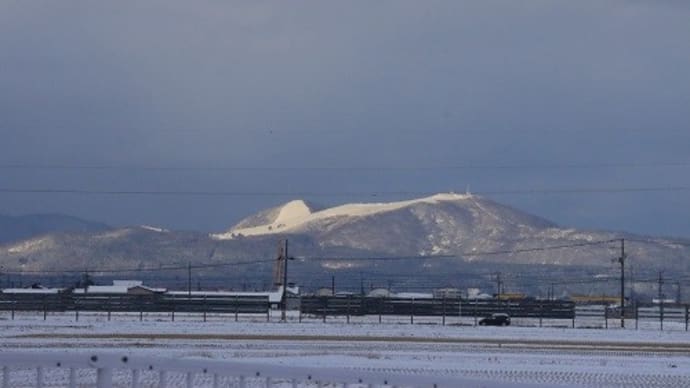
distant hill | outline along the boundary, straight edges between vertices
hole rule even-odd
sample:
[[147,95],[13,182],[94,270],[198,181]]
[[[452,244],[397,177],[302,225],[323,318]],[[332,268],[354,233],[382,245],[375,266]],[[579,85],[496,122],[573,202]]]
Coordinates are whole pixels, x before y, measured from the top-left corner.
[[37,214],[33,215],[15,216],[0,215],[0,244],[23,240],[50,233],[73,232],[86,232],[107,230],[111,228],[105,224],[60,214]]
[[[479,284],[471,268],[509,271],[510,266],[523,266],[571,268],[577,278],[606,274],[616,274],[620,242],[612,240],[625,238],[629,264],[639,273],[644,270],[690,271],[690,244],[686,241],[634,235],[622,232],[580,230],[561,227],[552,222],[476,195],[440,194],[433,196],[398,202],[347,204],[330,208],[321,208],[299,199],[249,216],[224,232],[213,234],[172,231],[149,226],[110,229],[102,225],[84,224],[85,231],[53,232],[0,246],[0,264],[8,271],[32,271],[78,269],[122,269],[184,267],[189,263],[193,265],[211,265],[194,270],[195,276],[216,278],[219,288],[260,278],[268,288],[272,285],[272,272],[278,240],[288,238],[290,243],[290,255],[297,258],[291,265],[291,279],[304,285],[319,284],[337,274],[359,284],[364,284],[364,277],[392,280],[399,285],[420,284],[421,279],[437,278],[446,284],[454,284],[462,280],[463,284]],[[151,272],[173,278],[175,284],[185,283],[184,270],[165,271]],[[491,272],[480,275],[482,281],[491,285]],[[537,282],[523,278],[524,285]],[[129,276],[148,276],[149,272]],[[590,273],[579,268],[594,268]]]
[[384,252],[395,255],[419,255],[456,254],[477,249],[484,250],[504,247],[508,244],[530,238],[552,230],[562,232],[554,223],[474,195],[448,194],[439,194],[429,197],[397,202],[348,204],[314,211],[305,202],[297,200],[270,210],[274,217],[265,223],[249,222],[259,220],[259,216],[250,216],[224,233],[213,235],[220,241],[239,237],[264,236],[287,234],[308,236],[324,247],[346,247],[375,252]]
[[[667,239],[643,237],[621,232],[593,231],[560,227],[552,222],[476,195],[449,193],[399,202],[347,204],[330,208],[313,210],[302,201],[292,201],[271,210],[272,217],[256,222],[260,217],[250,216],[225,232],[213,235],[218,240],[235,240],[239,238],[262,238],[285,235],[299,235],[317,243],[321,249],[344,248],[402,256],[453,255],[468,261],[484,262],[488,261],[525,264],[582,265],[607,266],[611,264],[604,258],[616,256],[615,244],[587,245],[592,242],[625,238],[645,241],[644,244],[630,244],[627,249],[630,256],[641,262],[649,262],[650,266],[690,267],[690,247],[675,243]],[[576,245],[567,249],[542,250],[538,248],[563,245]],[[503,251],[507,253],[486,255],[481,253]],[[528,251],[516,254],[509,251]]]

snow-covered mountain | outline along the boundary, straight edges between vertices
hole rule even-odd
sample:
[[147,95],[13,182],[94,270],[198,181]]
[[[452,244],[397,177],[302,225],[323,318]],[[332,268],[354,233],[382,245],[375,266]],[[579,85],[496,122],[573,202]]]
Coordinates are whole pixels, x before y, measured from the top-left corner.
[[110,227],[102,223],[84,220],[79,218],[58,214],[34,214],[36,215],[14,216],[0,215],[0,244],[9,242],[22,240],[50,233],[61,232],[82,232],[108,230]]
[[[645,260],[653,255],[664,258],[667,265],[689,265],[690,249],[667,240],[642,237],[624,233],[580,230],[560,227],[545,219],[528,214],[477,195],[446,193],[412,200],[384,203],[356,203],[321,209],[301,200],[295,200],[244,219],[225,232],[212,235],[217,241],[288,236],[303,236],[316,243],[320,249],[349,248],[361,251],[403,256],[454,255],[469,261],[504,261],[514,263],[609,265],[603,257],[614,257],[616,243],[587,245],[600,241],[627,238],[646,242],[629,245],[628,251],[640,260]],[[540,250],[539,248],[576,244],[571,248]],[[522,253],[484,254],[489,252],[530,250]]]
[[[374,269],[381,273],[397,272],[439,274],[461,271],[469,263],[485,265],[535,264],[616,268],[612,260],[619,255],[619,242],[610,240],[625,238],[630,241],[626,246],[629,262],[637,268],[690,271],[690,244],[669,239],[645,237],[616,232],[580,230],[560,227],[551,222],[479,196],[466,194],[439,194],[429,197],[397,202],[346,204],[324,209],[302,200],[295,200],[245,218],[225,232],[211,235],[199,232],[182,232],[147,226],[68,233],[52,233],[0,245],[0,264],[9,269],[38,271],[71,268],[147,268],[191,263],[220,264],[208,270],[219,276],[223,270],[233,276],[262,278],[270,282],[272,266],[278,240],[289,238],[291,255],[299,258],[298,265],[311,268],[304,275],[343,269],[358,272]],[[418,257],[418,260],[390,262],[360,260],[361,258]],[[235,262],[262,264],[223,267]],[[441,262],[436,256],[450,256]]]
[[581,235],[559,228],[554,223],[475,195],[450,193],[399,202],[347,204],[330,208],[317,210],[302,200],[293,200],[283,205],[246,218],[224,233],[212,235],[215,239],[222,240],[275,235],[307,235],[324,247],[350,247],[368,251],[405,255],[457,254],[463,252],[483,251],[515,244],[525,240],[570,238],[583,239],[594,238],[589,235]]
[[[320,208],[309,202],[302,200],[294,200],[283,205],[265,210],[241,220],[233,229],[243,230],[245,235],[260,234],[265,230],[268,234],[282,230],[288,225],[297,220],[305,218],[320,210]],[[232,233],[225,235],[217,235],[222,239],[232,238]],[[250,233],[255,228],[257,228],[256,233]]]

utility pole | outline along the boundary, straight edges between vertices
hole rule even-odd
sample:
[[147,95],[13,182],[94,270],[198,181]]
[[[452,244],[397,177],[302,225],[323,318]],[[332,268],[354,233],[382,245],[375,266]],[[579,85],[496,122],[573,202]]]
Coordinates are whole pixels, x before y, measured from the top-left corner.
[[335,290],[335,277],[336,276],[332,275],[331,280],[331,288],[332,296],[335,296],[336,291]]
[[620,308],[621,328],[625,328],[625,291],[624,287],[625,283],[625,261],[626,257],[625,250],[625,239],[621,239],[621,254],[618,260],[621,266],[620,287]]
[[501,276],[501,272],[497,272],[496,275],[496,280],[497,292],[496,297],[499,298],[500,298],[501,294],[502,283]]
[[629,265],[628,268],[629,275],[628,278],[629,278],[628,283],[628,294],[632,304],[636,306],[637,304],[637,299],[634,288],[635,278],[634,268],[633,265]]
[[287,322],[286,312],[287,310],[287,288],[288,260],[290,260],[288,253],[288,241],[286,238],[283,242],[283,247],[281,257],[283,261],[283,265],[282,291],[281,302],[282,306],[281,311],[281,322]]
[[662,331],[663,329],[663,294],[662,289],[664,281],[663,278],[663,271],[659,271],[658,276],[658,293],[659,309],[660,327]]
[[680,281],[676,281],[675,283],[676,287],[676,303],[679,304],[681,303],[681,285]]
[[188,262],[188,298],[191,298],[191,293],[192,289],[191,282],[191,262]]

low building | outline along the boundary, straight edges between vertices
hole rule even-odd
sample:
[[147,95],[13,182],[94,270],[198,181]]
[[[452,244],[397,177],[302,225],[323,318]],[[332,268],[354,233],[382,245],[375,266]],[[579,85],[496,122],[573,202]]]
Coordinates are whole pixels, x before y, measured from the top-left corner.
[[73,291],[74,294],[101,294],[124,295],[149,295],[162,294],[168,291],[164,288],[156,288],[144,286],[142,281],[134,280],[114,280],[112,285],[104,286],[94,285],[83,288],[75,288]]
[[331,288],[327,288],[325,287],[317,290],[314,295],[322,297],[333,296],[333,292]]
[[35,294],[39,295],[44,294],[58,294],[66,290],[63,288],[36,288],[30,287],[32,288],[8,288],[0,290],[0,293],[5,294]]
[[441,299],[457,299],[461,298],[461,292],[459,289],[455,288],[442,288],[438,289],[434,289],[433,294],[434,298]]
[[411,299],[433,299],[434,297],[432,293],[407,292],[402,292],[400,293],[396,293],[395,292],[394,297],[398,298]]
[[513,301],[517,301],[526,299],[526,295],[521,293],[503,293],[495,295],[495,298],[500,300]]
[[[272,307],[276,309],[281,302],[283,292],[283,288],[281,285],[277,290],[271,291],[260,291],[256,292],[240,291],[168,291],[165,295],[180,296],[202,297],[206,296],[210,297],[217,296],[231,297],[235,296],[239,297],[246,296],[250,297],[253,296],[267,296]],[[298,287],[287,287],[287,296],[289,301],[294,296],[298,296],[300,291]]]

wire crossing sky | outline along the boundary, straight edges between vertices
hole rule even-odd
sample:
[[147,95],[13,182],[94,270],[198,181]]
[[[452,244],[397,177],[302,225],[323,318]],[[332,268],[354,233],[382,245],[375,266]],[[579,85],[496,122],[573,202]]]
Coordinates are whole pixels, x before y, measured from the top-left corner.
[[[208,263],[164,266],[147,268],[127,268],[123,269],[101,268],[89,268],[50,270],[23,270],[8,268],[2,268],[2,273],[9,274],[58,274],[81,273],[86,271],[94,273],[118,273],[141,272],[161,272],[192,269],[199,269],[248,265],[275,263],[277,259],[259,259],[248,261],[231,261],[219,263]],[[542,251],[546,251],[568,249],[586,246],[607,245],[620,240],[603,240],[601,241],[596,241],[559,245],[545,246],[523,249],[506,250],[494,251],[468,252],[457,255],[444,255],[410,256],[407,257],[401,256],[358,258],[327,258],[323,257],[317,258],[300,258],[301,260],[312,261],[336,261],[341,260],[354,261],[385,261],[443,259],[456,259],[460,257],[500,255],[505,254],[515,254]]]
[[[67,1],[0,2],[0,214],[63,213],[116,225],[152,224],[171,229],[222,231],[249,214],[292,200],[292,194],[329,206],[354,201],[393,201],[413,198],[419,193],[472,191],[567,226],[685,237],[690,236],[690,154],[690,39],[690,3],[672,0],[639,0],[555,2],[397,0],[336,2],[300,1],[235,2],[163,0],[103,3]],[[241,195],[197,195],[193,193],[245,193]]]

